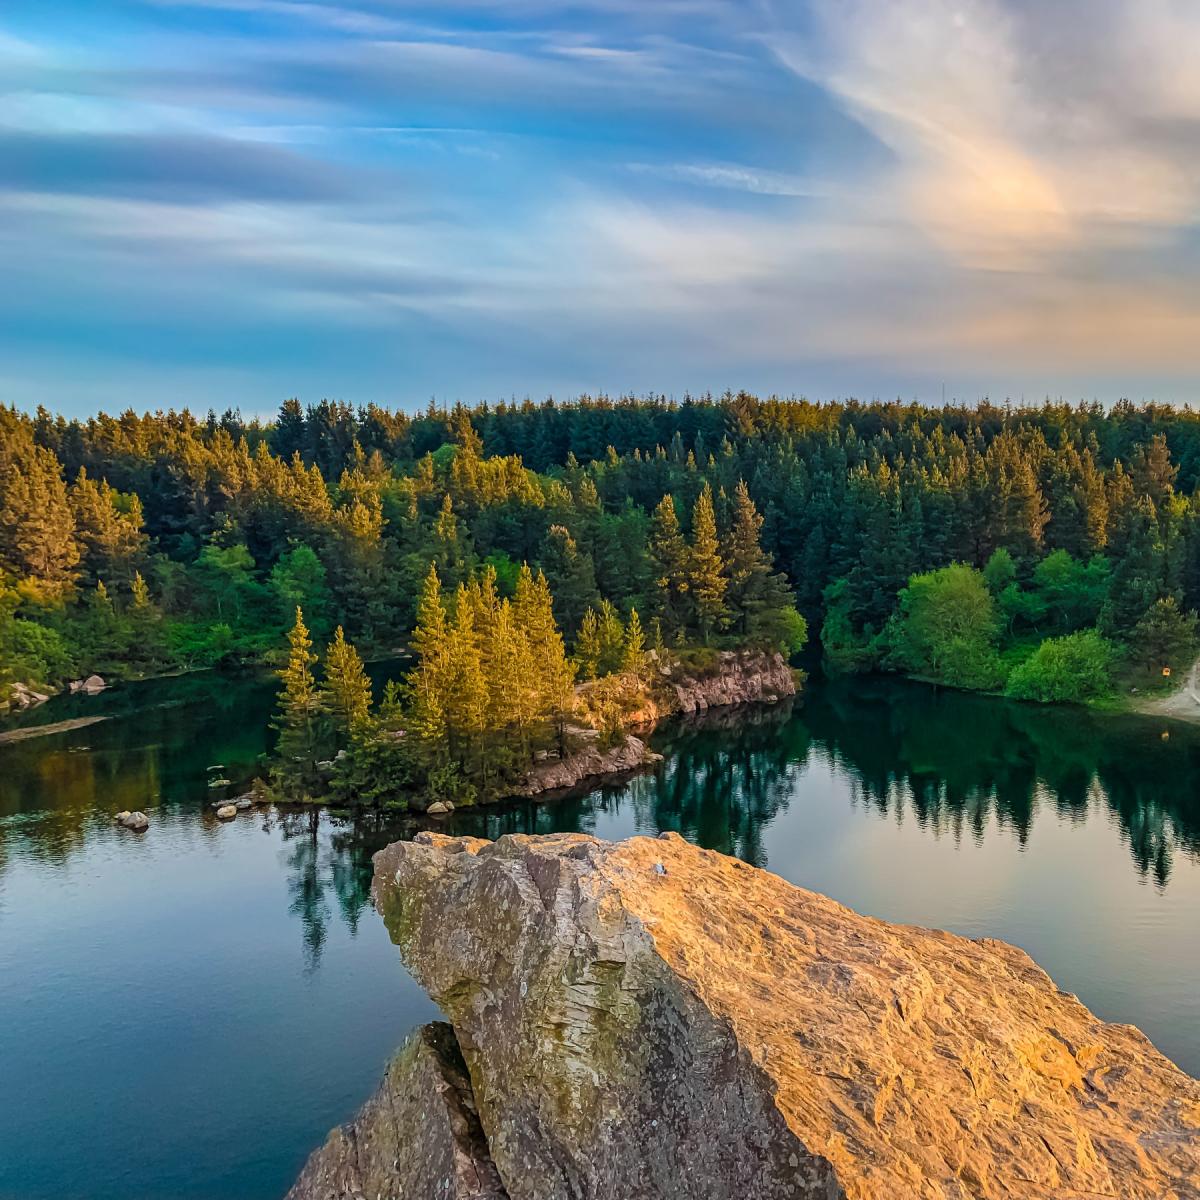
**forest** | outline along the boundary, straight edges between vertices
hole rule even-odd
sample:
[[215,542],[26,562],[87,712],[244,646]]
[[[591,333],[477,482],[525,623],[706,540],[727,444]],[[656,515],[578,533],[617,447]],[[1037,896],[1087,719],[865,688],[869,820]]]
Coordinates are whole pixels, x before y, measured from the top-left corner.
[[512,403],[405,412],[286,401],[273,422],[175,411],[73,419],[0,408],[0,684],[54,688],[91,671],[112,678],[287,661],[299,607],[307,637],[320,648],[338,635],[367,657],[420,643],[422,620],[434,620],[432,578],[447,627],[468,618],[493,624],[500,603],[529,606],[536,591],[575,675],[615,671],[631,622],[645,643],[672,647],[802,643],[805,622],[833,672],[886,671],[1038,701],[1102,701],[1159,686],[1195,655],[1200,587],[1200,414],[1167,405],[952,406],[762,399],[742,393],[673,401],[658,397]]

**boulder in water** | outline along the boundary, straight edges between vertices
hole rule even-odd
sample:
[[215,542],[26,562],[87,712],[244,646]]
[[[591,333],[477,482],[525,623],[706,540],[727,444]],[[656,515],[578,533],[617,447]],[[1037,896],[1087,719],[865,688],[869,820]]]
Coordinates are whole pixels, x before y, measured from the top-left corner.
[[216,813],[217,817],[223,820],[231,819],[237,817],[238,809],[234,803],[226,803],[217,808]]
[[124,810],[116,814],[115,821],[125,828],[141,832],[149,827],[149,820],[144,812]]

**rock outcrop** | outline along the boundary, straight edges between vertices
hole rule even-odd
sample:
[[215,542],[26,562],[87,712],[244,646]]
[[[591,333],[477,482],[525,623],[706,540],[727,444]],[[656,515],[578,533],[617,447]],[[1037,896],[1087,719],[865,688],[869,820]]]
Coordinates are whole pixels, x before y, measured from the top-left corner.
[[718,664],[712,672],[697,676],[671,671],[662,677],[662,687],[671,698],[666,707],[668,711],[687,714],[705,711],[710,708],[753,703],[770,703],[796,694],[795,675],[781,654],[750,651],[723,651],[718,654]]
[[451,1028],[436,1022],[416,1030],[390,1064],[381,1086],[353,1122],[335,1129],[323,1147],[313,1153],[286,1200],[357,1200],[368,1197],[390,1200],[508,1200],[480,1129],[470,1083]]
[[573,788],[584,782],[606,777],[620,776],[662,762],[662,756],[649,750],[641,739],[627,734],[617,745],[605,749],[597,744],[598,739],[583,744],[581,748],[561,758],[546,758],[536,764],[527,774],[519,790],[519,794],[530,797],[539,796],[545,793]]
[[374,898],[405,960],[451,1022],[466,1062],[492,1159],[512,1200],[727,1200],[820,1197],[824,1200],[937,1200],[1112,1197],[1124,1200],[1184,1200],[1200,1196],[1200,1084],[1178,1070],[1133,1027],[1103,1023],[1013,946],[871,919],[735,860],[691,846],[673,834],[609,844],[584,835],[508,836],[496,842],[425,834],[377,854]]

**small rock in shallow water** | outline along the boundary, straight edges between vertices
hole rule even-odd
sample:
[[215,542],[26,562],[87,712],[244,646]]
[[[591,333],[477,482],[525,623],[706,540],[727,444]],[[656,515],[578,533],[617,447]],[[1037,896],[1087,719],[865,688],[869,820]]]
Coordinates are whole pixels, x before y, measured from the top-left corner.
[[235,818],[239,809],[232,803],[220,806],[217,810],[216,814],[218,818],[225,820]]
[[139,831],[148,828],[149,820],[145,813],[138,811],[122,811],[116,815],[116,822],[128,829]]
[[226,787],[230,786],[231,781],[226,778],[218,778],[210,781],[208,787],[211,789]]
[[436,801],[426,810],[427,814],[437,816],[446,815],[453,811],[454,805],[448,801]]
[[241,796],[233,802],[237,810],[242,811],[250,809],[253,805],[254,801],[252,797],[248,796]]

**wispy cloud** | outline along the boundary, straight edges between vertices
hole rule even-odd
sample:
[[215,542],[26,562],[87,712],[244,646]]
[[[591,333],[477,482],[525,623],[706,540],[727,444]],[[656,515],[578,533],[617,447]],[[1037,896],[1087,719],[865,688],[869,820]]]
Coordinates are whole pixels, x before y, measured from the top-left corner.
[[335,389],[379,400],[628,386],[910,391],[947,374],[991,391],[1123,391],[1134,378],[1187,395],[1197,372],[1200,175],[1200,10],[1184,0],[910,0],[442,0],[113,0],[103,16],[80,4],[70,24],[31,0],[14,0],[0,42],[0,267],[14,284],[0,298],[0,345],[14,386],[70,400],[84,375],[126,371],[145,389],[158,379],[219,379],[250,407],[253,391]]

